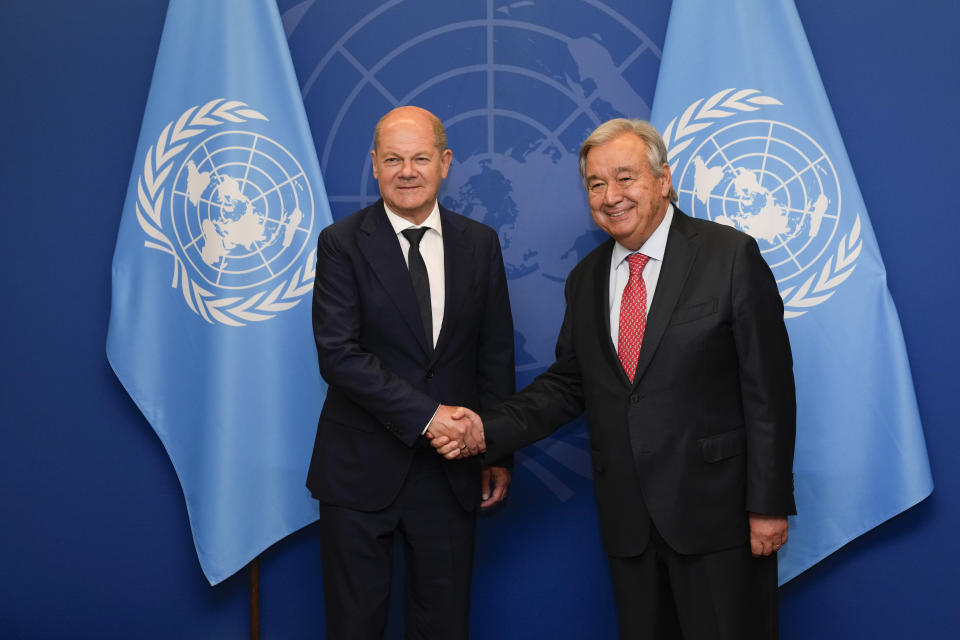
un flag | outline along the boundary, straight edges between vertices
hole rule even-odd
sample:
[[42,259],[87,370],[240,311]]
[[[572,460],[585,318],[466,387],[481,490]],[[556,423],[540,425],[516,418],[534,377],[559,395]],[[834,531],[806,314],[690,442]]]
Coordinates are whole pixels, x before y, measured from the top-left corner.
[[798,516],[791,518],[789,541],[780,554],[780,583],[787,581],[859,535],[924,499],[932,490],[932,480],[900,324],[885,281],[885,271],[862,198],[792,0],[746,0],[718,3],[707,0],[674,0],[651,117],[665,139],[681,209],[695,216],[735,227],[755,237],[779,284],[794,356],[798,411],[794,475]]
[[318,231],[332,219],[277,7],[272,0],[243,2],[174,0],[169,7],[120,225],[113,265],[113,291],[107,352],[112,368],[166,447],[182,485],[200,564],[212,585],[230,576],[271,544],[317,518],[316,505],[303,484],[315,427],[325,393],[311,345],[310,305]]

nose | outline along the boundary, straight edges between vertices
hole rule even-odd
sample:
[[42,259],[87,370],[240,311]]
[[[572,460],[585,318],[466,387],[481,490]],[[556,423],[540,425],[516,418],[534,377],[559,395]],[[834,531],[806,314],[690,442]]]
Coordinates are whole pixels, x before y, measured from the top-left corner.
[[610,205],[614,205],[620,202],[623,197],[623,191],[617,181],[613,180],[604,187],[603,198],[604,204]]
[[402,164],[400,175],[405,178],[413,178],[417,175],[413,161],[404,161]]

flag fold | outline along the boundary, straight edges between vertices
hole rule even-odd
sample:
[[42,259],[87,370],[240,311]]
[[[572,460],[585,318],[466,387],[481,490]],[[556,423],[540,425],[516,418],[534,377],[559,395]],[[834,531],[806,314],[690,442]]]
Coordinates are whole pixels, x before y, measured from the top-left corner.
[[691,215],[735,227],[755,237],[779,284],[793,352],[797,390],[798,418],[794,478],[798,515],[791,518],[789,541],[780,554],[780,583],[791,579],[854,538],[922,500],[933,490],[932,479],[900,323],[886,284],[886,273],[864,204],[794,3],[790,0],[742,0],[718,3],[707,0],[674,0],[650,120],[664,135],[680,208]]
[[243,2],[172,0],[168,10],[119,229],[112,270],[113,284],[107,355],[113,370],[162,441],[182,485],[197,555],[207,579],[214,585],[236,572],[268,546],[317,518],[317,507],[304,485],[317,420],[325,393],[311,341],[310,303],[319,230],[331,221],[326,195],[277,6],[273,0]]

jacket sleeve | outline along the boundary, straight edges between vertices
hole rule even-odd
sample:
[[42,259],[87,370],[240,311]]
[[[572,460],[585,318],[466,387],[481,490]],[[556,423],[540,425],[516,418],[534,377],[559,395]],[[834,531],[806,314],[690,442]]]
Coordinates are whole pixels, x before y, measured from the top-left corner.
[[[506,275],[499,240],[495,233],[491,233],[492,240],[487,268],[488,291],[483,320],[480,329],[477,359],[477,381],[481,411],[494,407],[515,391],[514,331]],[[513,467],[513,455],[509,454],[497,458],[485,457],[485,465]]]
[[796,425],[796,405],[792,355],[783,316],[783,306],[773,274],[761,255],[755,240],[751,239],[739,248],[734,265],[732,286],[733,306],[733,334],[738,357],[742,399],[747,439],[747,486],[746,507],[749,512],[774,515],[796,514],[792,471]]
[[547,436],[571,420],[583,413],[584,409],[581,375],[573,340],[574,331],[572,307],[574,297],[572,292],[576,278],[572,273],[565,287],[566,309],[557,344],[555,362],[524,389],[493,409],[482,413],[487,445],[487,458],[494,458],[523,447]]

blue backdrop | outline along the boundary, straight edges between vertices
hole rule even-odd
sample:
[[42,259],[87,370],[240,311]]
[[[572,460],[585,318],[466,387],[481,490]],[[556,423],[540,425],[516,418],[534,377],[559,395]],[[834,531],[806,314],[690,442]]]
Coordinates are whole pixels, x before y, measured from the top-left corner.
[[[1,141],[0,152],[4,311],[0,334],[0,550],[0,638],[244,637],[247,626],[246,572],[210,589],[196,561],[180,486],[161,444],[110,370],[103,354],[110,300],[110,263],[166,9],[164,2],[19,2],[0,6]],[[666,0],[554,3],[416,0],[318,3],[285,0],[279,4],[335,218],[377,197],[367,155],[374,120],[394,103],[413,102],[430,107],[448,123],[455,167],[442,196],[445,203],[493,226],[501,233],[518,327],[518,380],[522,385],[548,362],[560,316],[560,293],[566,272],[596,240],[574,172],[576,147],[595,122],[620,113],[648,116],[670,7]],[[951,366],[960,353],[952,328],[960,265],[955,251],[956,205],[947,196],[959,166],[953,106],[960,94],[954,67],[960,50],[952,35],[960,10],[945,3],[904,15],[900,3],[797,1],[800,14],[872,221],[903,325],[937,489],[927,501],[850,544],[782,588],[782,637],[935,637],[949,635],[959,621],[951,582],[960,564],[949,550],[960,521],[960,473],[950,459],[960,442],[950,404],[956,385]],[[614,638],[613,606],[598,538],[581,428],[574,424],[549,441],[523,451],[507,506],[481,520],[472,626],[477,637]],[[323,617],[316,530],[308,526],[263,554],[262,619],[264,638],[322,637]]]

